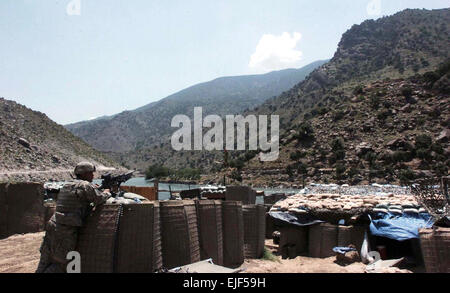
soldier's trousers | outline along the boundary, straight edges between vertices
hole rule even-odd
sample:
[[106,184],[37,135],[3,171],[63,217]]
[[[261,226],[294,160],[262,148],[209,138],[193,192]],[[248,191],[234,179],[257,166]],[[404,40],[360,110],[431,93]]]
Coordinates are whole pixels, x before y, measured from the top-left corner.
[[40,261],[36,273],[65,273],[68,261],[66,257],[69,252],[76,250],[78,227],[76,227],[58,224],[50,220],[46,229],[47,231],[40,249],[41,255]]

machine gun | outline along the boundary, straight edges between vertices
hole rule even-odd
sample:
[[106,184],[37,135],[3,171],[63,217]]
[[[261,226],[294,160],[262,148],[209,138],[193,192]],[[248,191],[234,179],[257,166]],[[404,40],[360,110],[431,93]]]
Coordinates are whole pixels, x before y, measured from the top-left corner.
[[113,176],[109,173],[101,176],[102,181],[102,185],[98,188],[101,189],[109,189],[112,195],[115,197],[119,196],[121,192],[120,192],[119,188],[122,183],[128,181],[132,176],[134,172],[135,171],[131,171],[126,173],[115,176]]

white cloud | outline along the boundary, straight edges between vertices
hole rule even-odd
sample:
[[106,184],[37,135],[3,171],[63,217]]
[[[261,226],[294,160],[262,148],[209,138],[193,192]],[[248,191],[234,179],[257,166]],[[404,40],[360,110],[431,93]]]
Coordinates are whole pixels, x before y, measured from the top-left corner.
[[264,34],[259,41],[255,51],[250,58],[249,67],[253,70],[260,72],[278,70],[295,67],[298,61],[300,61],[302,56],[302,52],[296,48],[297,44],[302,36],[300,33],[296,32],[291,33],[285,32],[280,35]]

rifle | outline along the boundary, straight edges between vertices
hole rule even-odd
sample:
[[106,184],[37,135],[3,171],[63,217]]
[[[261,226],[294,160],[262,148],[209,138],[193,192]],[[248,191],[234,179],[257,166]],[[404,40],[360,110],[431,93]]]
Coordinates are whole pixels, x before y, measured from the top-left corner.
[[111,176],[113,175],[109,173],[101,176],[102,181],[102,185],[98,188],[101,189],[109,189],[111,193],[114,197],[120,196],[121,192],[119,189],[120,185],[124,182],[128,181],[132,176],[134,172],[135,171],[131,171],[126,173],[125,173],[115,176]]

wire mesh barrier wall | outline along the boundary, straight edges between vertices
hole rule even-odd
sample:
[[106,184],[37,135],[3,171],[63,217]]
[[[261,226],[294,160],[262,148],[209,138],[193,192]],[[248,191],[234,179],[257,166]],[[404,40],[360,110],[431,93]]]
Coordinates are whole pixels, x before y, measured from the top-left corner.
[[338,226],[325,223],[314,225],[309,227],[309,257],[324,258],[334,256],[333,248],[337,246],[338,234]]
[[221,201],[215,200],[203,200],[199,201],[196,201],[197,207],[198,223],[199,235],[200,251],[201,261],[212,257],[214,264],[223,265],[223,244],[222,221],[222,205]]
[[242,202],[224,201],[222,205],[223,213],[223,258],[224,266],[229,267],[237,267],[241,265],[244,261],[244,228],[243,219]]
[[0,186],[0,238],[5,238],[15,234],[21,234],[38,232],[43,231],[45,224],[45,208],[43,204],[44,196],[43,186],[38,183],[2,183]]
[[344,226],[340,225],[338,228],[338,235],[337,246],[342,247],[346,247],[350,245],[351,244],[355,246],[358,252],[362,250],[361,249],[364,239],[364,235],[366,228],[363,226]]
[[200,261],[200,254],[198,234],[197,219],[196,210],[194,201],[164,201],[160,203],[162,242],[163,266],[169,269]]
[[153,272],[153,252],[152,248],[154,243],[153,241],[154,237],[154,209],[152,204],[131,204],[123,206],[123,213],[119,222],[118,248],[117,255],[117,267],[116,272],[123,273],[148,273]]
[[244,257],[247,258],[253,258],[253,259],[262,257],[264,251],[265,231],[265,207],[261,205],[244,205],[242,208],[243,212],[244,228]]
[[437,227],[432,229],[423,229],[419,230],[421,247],[423,257],[427,273],[450,273],[450,228]]
[[85,225],[79,230],[77,250],[80,254],[81,260],[81,272],[86,273],[111,273],[115,271],[116,249],[117,237],[119,226],[119,220],[121,215],[122,207],[121,205],[102,205],[86,219]]
[[160,205],[159,201],[154,201],[150,203],[153,205],[154,216],[153,223],[154,229],[152,253],[153,255],[152,260],[153,258],[153,271],[156,271],[162,268],[163,264],[162,255],[162,239],[161,235],[160,216]]

